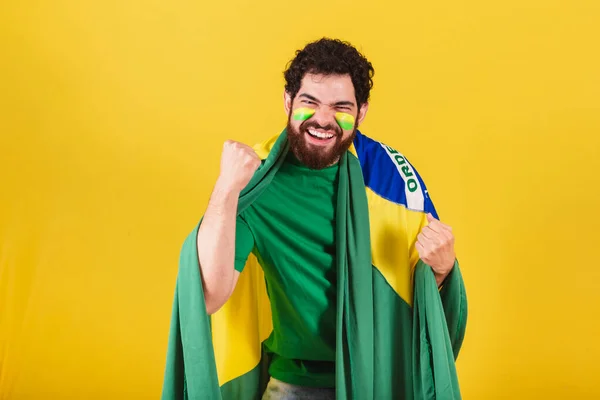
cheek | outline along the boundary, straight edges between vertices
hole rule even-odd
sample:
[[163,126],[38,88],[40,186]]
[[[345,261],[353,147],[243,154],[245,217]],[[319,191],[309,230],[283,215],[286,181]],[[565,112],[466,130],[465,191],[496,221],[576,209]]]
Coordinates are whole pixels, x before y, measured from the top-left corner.
[[339,126],[343,129],[344,133],[348,132],[352,132],[354,128],[356,120],[354,116],[352,114],[344,112],[338,112],[335,114],[335,118]]
[[297,132],[300,132],[303,121],[297,121],[292,119],[292,120],[289,121],[289,123],[293,130]]
[[341,141],[345,141],[349,139],[352,135],[353,132],[348,130],[343,130],[343,132],[342,136]]

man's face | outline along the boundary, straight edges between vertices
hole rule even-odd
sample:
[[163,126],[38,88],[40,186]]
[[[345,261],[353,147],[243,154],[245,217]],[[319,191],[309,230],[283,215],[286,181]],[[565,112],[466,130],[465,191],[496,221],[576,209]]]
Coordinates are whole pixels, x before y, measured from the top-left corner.
[[285,99],[285,107],[288,114],[287,132],[291,150],[298,159],[310,168],[321,169],[335,164],[343,153],[349,148],[356,134],[356,130],[359,124],[363,120],[367,110],[367,104],[362,105],[360,110],[357,106],[353,84],[349,75],[322,75],[306,74],[302,81],[301,87],[294,100],[286,92]]

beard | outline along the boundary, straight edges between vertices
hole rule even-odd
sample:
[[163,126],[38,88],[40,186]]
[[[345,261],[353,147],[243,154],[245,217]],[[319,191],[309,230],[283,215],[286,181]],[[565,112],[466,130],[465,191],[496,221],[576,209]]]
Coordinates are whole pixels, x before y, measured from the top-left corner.
[[[316,122],[308,120],[303,122],[300,126],[298,130],[294,129],[291,124],[291,109],[288,117],[287,130],[288,138],[290,145],[290,149],[299,161],[311,169],[319,170],[333,165],[338,162],[343,153],[347,151],[353,142],[357,132],[357,125],[358,121],[356,121],[351,134],[348,138],[343,139],[343,132],[337,124],[333,125],[321,126]],[[325,148],[319,147],[307,142],[308,128],[320,129],[334,133],[333,144]]]

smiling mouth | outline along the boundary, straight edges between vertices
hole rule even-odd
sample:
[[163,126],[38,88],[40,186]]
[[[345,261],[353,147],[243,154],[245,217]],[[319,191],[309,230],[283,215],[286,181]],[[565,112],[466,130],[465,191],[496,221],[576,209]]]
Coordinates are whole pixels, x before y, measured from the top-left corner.
[[311,137],[321,140],[328,140],[334,137],[334,134],[325,132],[321,132],[317,130],[313,129],[308,129],[307,132]]

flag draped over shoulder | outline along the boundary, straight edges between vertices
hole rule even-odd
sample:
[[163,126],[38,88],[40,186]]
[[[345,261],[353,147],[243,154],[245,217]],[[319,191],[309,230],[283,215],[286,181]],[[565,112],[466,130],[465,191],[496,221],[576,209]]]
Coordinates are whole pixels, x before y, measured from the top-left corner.
[[[465,333],[467,314],[466,292],[457,261],[440,291],[431,268],[420,260],[414,246],[418,233],[427,222],[425,213],[437,214],[421,177],[404,156],[397,151],[358,132],[353,144],[340,160],[336,229],[337,309],[336,340],[336,398],[350,400],[387,399],[461,399],[455,364]],[[196,241],[200,221],[184,242],[181,252],[170,329],[162,400],[241,400],[260,399],[268,381],[268,356],[263,350],[263,343],[273,331],[270,306],[262,270],[254,256],[250,256],[231,297],[219,311],[209,316],[206,311]],[[263,161],[250,182],[239,196],[238,214],[253,203],[276,174],[289,149],[287,134],[283,133],[254,148]]]

